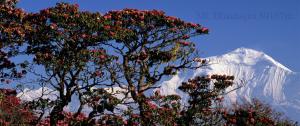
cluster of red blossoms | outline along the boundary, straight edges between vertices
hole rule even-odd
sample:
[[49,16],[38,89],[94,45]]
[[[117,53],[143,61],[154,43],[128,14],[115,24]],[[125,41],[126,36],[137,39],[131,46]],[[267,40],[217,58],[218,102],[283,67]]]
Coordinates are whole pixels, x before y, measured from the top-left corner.
[[[80,123],[85,121],[87,120],[87,116],[85,114],[81,113],[78,114],[77,117],[74,117],[74,114],[70,112],[62,112],[62,114],[64,117],[64,119],[63,120],[59,120],[56,124],[58,126],[63,126],[76,125],[80,125]],[[44,119],[38,124],[36,125],[39,126],[50,126],[50,118],[46,118]]]
[[0,89],[0,125],[3,126],[15,125],[24,124],[30,124],[35,118],[34,114],[27,108],[21,104],[21,103],[20,99],[16,97],[16,93],[17,94],[15,90],[7,89]]
[[[201,25],[184,21],[176,17],[170,16],[166,16],[164,12],[163,11],[155,10],[147,10],[127,9],[123,9],[125,10],[115,11],[110,11],[103,16],[104,20],[108,20],[112,22],[111,26],[105,25],[104,29],[109,29],[113,30],[117,32],[130,31],[130,27],[127,28],[123,26],[137,26],[138,29],[148,31],[168,27],[169,31],[172,32],[181,32],[179,31],[191,28],[189,29],[196,29],[196,32],[202,34],[206,34],[209,32],[208,28],[202,27]],[[182,39],[187,39],[190,37],[187,35]]]

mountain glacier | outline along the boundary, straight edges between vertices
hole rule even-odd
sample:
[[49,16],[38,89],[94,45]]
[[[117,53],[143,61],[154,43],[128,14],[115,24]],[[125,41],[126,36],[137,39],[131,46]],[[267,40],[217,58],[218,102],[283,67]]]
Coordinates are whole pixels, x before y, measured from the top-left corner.
[[[300,74],[292,71],[283,65],[279,63],[265,53],[251,49],[245,48],[239,48],[235,50],[223,55],[219,56],[215,56],[204,58],[208,60],[208,65],[200,68],[194,71],[190,71],[187,73],[181,73],[172,77],[171,79],[162,83],[162,87],[160,91],[167,95],[168,94],[178,94],[182,96],[185,101],[187,96],[176,88],[181,85],[181,82],[185,81],[189,78],[197,76],[216,74],[227,75],[231,75],[235,76],[235,85],[226,89],[231,92],[225,96],[225,102],[227,105],[241,101],[250,101],[254,98],[260,99],[262,101],[271,105],[278,111],[285,113],[285,115],[291,119],[295,120],[300,121]],[[236,90],[232,91],[230,90],[237,88],[237,86],[242,86]]]
[[[183,105],[188,98],[189,97],[178,89],[182,82],[194,77],[198,76],[216,74],[227,75],[231,75],[235,76],[235,85],[226,89],[231,92],[225,96],[225,103],[228,105],[235,103],[239,101],[251,101],[251,99],[256,98],[269,104],[273,107],[278,111],[285,113],[286,116],[293,120],[300,121],[300,99],[300,74],[289,69],[283,65],[279,63],[265,53],[251,49],[245,48],[239,48],[235,50],[223,55],[219,56],[214,56],[206,58],[209,63],[205,66],[195,70],[191,71],[184,71],[178,74],[171,77],[165,81],[164,80],[161,84],[160,92],[165,95],[173,94],[177,94],[181,96]],[[32,90],[27,93],[23,93],[18,95],[22,99],[27,101],[40,93],[33,93],[36,92],[40,92],[41,88],[37,90]],[[242,86],[236,90],[230,91],[238,86]],[[71,105],[76,108],[76,103]]]

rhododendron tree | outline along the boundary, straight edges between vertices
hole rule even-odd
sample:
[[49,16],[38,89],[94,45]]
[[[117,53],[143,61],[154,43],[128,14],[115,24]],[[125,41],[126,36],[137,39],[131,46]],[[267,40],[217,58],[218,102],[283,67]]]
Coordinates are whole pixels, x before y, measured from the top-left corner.
[[[112,84],[127,90],[124,94],[126,97],[130,97],[134,101],[132,105],[137,106],[138,113],[141,119],[139,123],[142,125],[151,124],[159,124],[161,123],[150,119],[154,119],[154,117],[148,117],[153,115],[149,113],[149,106],[153,111],[155,106],[160,110],[164,107],[156,103],[148,104],[153,102],[153,99],[144,92],[151,91],[158,87],[158,83],[161,79],[161,78],[176,74],[180,70],[188,68],[199,68],[192,63],[194,58],[195,46],[194,42],[189,42],[189,38],[208,33],[208,29],[205,28],[198,24],[187,22],[175,17],[165,15],[164,12],[156,10],[144,10],[144,11],[133,9],[126,9],[118,11],[110,11],[103,16],[105,20],[110,21],[110,24],[105,28],[110,31],[110,33],[115,41],[109,43],[105,43],[106,47],[111,49],[111,55],[117,57],[110,67],[115,70],[114,74],[111,74],[111,78],[113,79]],[[155,118],[160,118],[161,114],[156,114]]]
[[[200,66],[193,66],[192,62],[195,49],[195,44],[188,42],[188,38],[208,33],[208,29],[196,24],[183,21],[178,18],[167,16],[161,11],[154,10],[148,11],[143,11],[132,9],[126,9],[118,11],[110,11],[102,16],[100,13],[82,12],[78,10],[78,5],[72,5],[64,3],[60,3],[53,7],[42,10],[38,13],[30,14],[26,17],[26,21],[30,22],[34,29],[28,33],[28,44],[26,54],[35,56],[33,63],[41,66],[46,70],[44,74],[37,71],[31,70],[31,72],[38,76],[40,85],[46,85],[51,87],[59,92],[59,96],[54,105],[50,115],[50,121],[52,125],[63,117],[60,113],[71,101],[73,96],[76,94],[80,103],[79,107],[76,113],[80,113],[85,105],[90,106],[93,110],[88,115],[90,120],[103,113],[107,110],[113,113],[117,104],[126,104],[127,107],[138,106],[138,110],[133,112],[140,115],[141,119],[139,123],[143,125],[150,121],[145,118],[147,105],[145,105],[146,101],[153,101],[144,92],[154,90],[162,77],[176,74],[176,71],[187,68],[197,68]],[[118,99],[113,95],[109,96],[107,92],[100,89],[115,88],[116,86],[125,91],[118,94],[124,95],[124,99]],[[133,100],[130,104],[126,103],[129,99]]]
[[[86,103],[83,96],[91,94],[91,87],[110,85],[107,76],[100,76],[100,73],[107,74],[105,68],[115,58],[111,56],[106,56],[106,49],[101,45],[110,39],[109,32],[103,27],[110,22],[105,20],[99,13],[83,12],[78,10],[78,5],[72,5],[64,3],[59,3],[54,7],[42,10],[38,13],[31,14],[27,16],[26,20],[32,23],[33,30],[29,33],[28,45],[26,52],[29,55],[33,55],[34,57],[32,65],[41,65],[45,71],[31,69],[31,72],[37,75],[38,83],[45,86],[51,87],[59,92],[59,98],[53,103],[53,108],[50,114],[50,121],[52,125],[63,117],[60,112],[63,111],[63,108],[68,105],[71,101],[72,96],[76,93],[81,105],[76,113],[81,113],[83,107]],[[99,56],[95,58],[94,50],[98,50],[97,52]],[[78,116],[78,114],[74,114],[74,116]]]
[[210,75],[212,76],[202,77],[199,76],[192,79],[188,80],[188,82],[183,82],[179,89],[183,91],[184,92],[189,94],[189,98],[188,102],[189,104],[186,108],[182,110],[182,116],[179,118],[178,123],[182,125],[218,125],[222,124],[223,121],[222,116],[219,112],[220,112],[220,108],[222,108],[222,98],[227,92],[226,93],[226,88],[233,85],[234,76],[218,75]]

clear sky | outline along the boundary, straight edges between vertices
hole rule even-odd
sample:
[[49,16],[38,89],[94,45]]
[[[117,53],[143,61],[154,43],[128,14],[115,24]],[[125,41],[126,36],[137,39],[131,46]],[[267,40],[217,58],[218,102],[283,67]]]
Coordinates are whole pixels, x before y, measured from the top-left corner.
[[198,23],[209,28],[210,30],[210,35],[202,36],[192,39],[197,43],[197,47],[200,51],[203,57],[223,54],[240,47],[252,48],[266,53],[293,71],[300,72],[300,0],[204,0],[149,0],[69,0],[20,0],[18,6],[30,12],[36,12],[46,7],[54,6],[56,2],[62,2],[78,3],[81,10],[98,11],[104,13],[110,10],[117,10],[125,8],[149,9],[156,9],[165,11],[167,15],[178,17],[187,21]]

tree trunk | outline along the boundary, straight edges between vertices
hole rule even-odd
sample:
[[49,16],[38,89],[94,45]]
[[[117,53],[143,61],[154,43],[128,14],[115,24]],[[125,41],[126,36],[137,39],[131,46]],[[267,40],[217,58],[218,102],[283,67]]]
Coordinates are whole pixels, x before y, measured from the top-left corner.
[[64,117],[63,113],[63,109],[66,105],[67,106],[71,99],[71,95],[68,95],[66,96],[55,106],[54,107],[50,114],[50,125],[52,126],[56,126],[56,124],[58,121],[63,119]]
[[52,126],[56,126],[57,122],[63,118],[63,115],[62,114],[64,105],[62,104],[58,104],[60,105],[56,105],[53,109],[50,114],[50,125]]
[[143,106],[141,104],[139,108],[140,110],[141,122],[141,126],[146,126],[151,124],[149,119],[147,117],[146,119],[145,113],[146,115],[146,111],[145,111]]
[[146,110],[145,105],[146,102],[144,98],[141,98],[141,100],[140,98],[138,102],[139,106],[140,114],[141,122],[141,126],[149,126],[153,125],[150,118],[148,116],[150,115],[146,116],[147,114],[148,113],[149,115],[149,112],[147,112],[149,110]]

